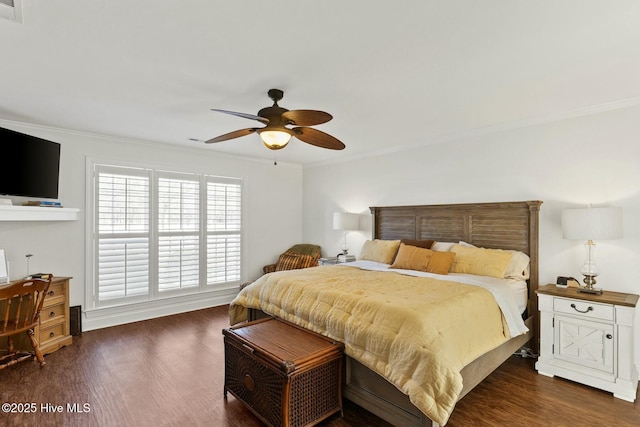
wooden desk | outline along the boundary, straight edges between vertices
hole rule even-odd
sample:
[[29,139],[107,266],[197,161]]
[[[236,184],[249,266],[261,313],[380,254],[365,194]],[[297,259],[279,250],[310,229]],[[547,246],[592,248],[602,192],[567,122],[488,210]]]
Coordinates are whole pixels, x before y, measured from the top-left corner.
[[[54,276],[42,308],[41,315],[40,324],[34,331],[43,355],[51,353],[67,345],[72,344],[72,336],[70,335],[69,312],[69,284],[71,277],[60,277]],[[32,349],[26,334],[15,340],[16,348],[23,349],[29,351]]]

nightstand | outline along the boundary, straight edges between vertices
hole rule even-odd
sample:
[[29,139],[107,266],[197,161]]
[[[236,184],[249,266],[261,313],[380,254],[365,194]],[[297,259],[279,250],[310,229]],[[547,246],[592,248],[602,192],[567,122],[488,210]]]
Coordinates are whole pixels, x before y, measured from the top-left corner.
[[611,392],[615,397],[631,402],[635,401],[638,382],[638,371],[634,364],[634,315],[639,295],[605,291],[600,295],[596,295],[577,292],[577,288],[559,288],[552,284],[541,287],[537,290],[540,315],[540,355],[536,364],[537,373],[552,377],[557,376]]

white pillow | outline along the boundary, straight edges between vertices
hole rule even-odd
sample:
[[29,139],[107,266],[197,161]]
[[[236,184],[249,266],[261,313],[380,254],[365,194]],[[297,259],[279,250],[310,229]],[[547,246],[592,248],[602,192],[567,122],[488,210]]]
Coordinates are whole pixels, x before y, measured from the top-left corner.
[[451,249],[456,243],[454,242],[439,242],[437,241],[432,245],[431,250],[435,251],[444,252],[449,252]]
[[505,273],[505,278],[514,279],[525,280],[529,279],[530,273],[530,259],[528,255],[522,252],[510,250],[513,256],[509,265]]

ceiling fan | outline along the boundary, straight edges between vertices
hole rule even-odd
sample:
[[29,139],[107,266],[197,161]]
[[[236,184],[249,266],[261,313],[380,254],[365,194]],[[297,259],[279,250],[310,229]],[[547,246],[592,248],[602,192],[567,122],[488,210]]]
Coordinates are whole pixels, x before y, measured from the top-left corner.
[[272,150],[279,150],[285,147],[293,137],[311,145],[334,150],[341,150],[345,148],[344,144],[333,136],[308,126],[318,125],[329,121],[333,118],[329,113],[315,110],[288,110],[279,106],[278,102],[283,98],[284,92],[278,89],[271,89],[266,93],[274,102],[273,106],[263,108],[255,115],[218,109],[211,109],[214,111],[258,121],[266,126],[261,128],[247,128],[234,131],[205,141],[205,143],[215,143],[248,135],[257,132],[266,147]]

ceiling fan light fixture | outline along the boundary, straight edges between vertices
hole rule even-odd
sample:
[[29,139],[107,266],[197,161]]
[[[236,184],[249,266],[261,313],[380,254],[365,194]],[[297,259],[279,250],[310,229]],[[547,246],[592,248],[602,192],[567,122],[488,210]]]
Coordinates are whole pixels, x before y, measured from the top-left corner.
[[287,128],[279,129],[271,129],[267,127],[263,130],[259,132],[260,137],[266,147],[272,150],[278,150],[284,148],[289,142],[292,136],[291,132]]
[[270,89],[267,94],[273,101],[273,105],[259,110],[257,115],[218,109],[211,109],[214,111],[258,121],[267,126],[260,128],[247,128],[227,133],[205,141],[207,143],[216,143],[244,136],[257,132],[266,147],[271,150],[279,150],[287,146],[292,136],[305,143],[326,149],[341,150],[346,147],[342,142],[330,135],[309,126],[326,123],[332,119],[331,114],[316,110],[290,110],[281,107],[276,104],[283,96],[283,91],[278,89]]

